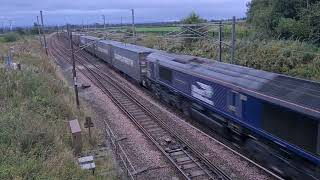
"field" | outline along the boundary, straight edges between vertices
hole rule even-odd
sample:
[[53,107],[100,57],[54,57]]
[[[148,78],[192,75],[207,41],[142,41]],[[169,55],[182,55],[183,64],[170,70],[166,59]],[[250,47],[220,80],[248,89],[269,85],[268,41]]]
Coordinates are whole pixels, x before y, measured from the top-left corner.
[[162,34],[170,32],[175,32],[180,31],[180,28],[178,27],[171,26],[173,27],[168,26],[170,27],[138,27],[136,28],[136,32],[141,33],[158,33]]
[[[155,26],[151,27],[145,26],[137,26],[135,29],[137,33],[141,33],[163,35],[170,32],[177,33],[182,32],[184,29],[180,27],[176,26]],[[246,27],[246,25],[242,23],[243,24],[238,25],[236,29],[237,34],[238,38],[242,38],[247,37],[251,34],[252,34],[252,30]],[[229,23],[222,28],[225,39],[231,39],[232,27]],[[219,33],[218,26],[213,26],[209,28],[208,35],[218,37],[218,31]],[[121,31],[121,29],[119,28],[115,28],[112,30],[117,30]],[[127,30],[131,28],[129,26]]]

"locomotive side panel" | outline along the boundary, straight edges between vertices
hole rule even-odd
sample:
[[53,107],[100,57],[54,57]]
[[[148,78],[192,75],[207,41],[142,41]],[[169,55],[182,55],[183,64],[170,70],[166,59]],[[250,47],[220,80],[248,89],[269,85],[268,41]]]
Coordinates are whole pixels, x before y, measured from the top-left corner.
[[302,149],[305,151],[316,155],[317,153],[318,122],[315,120],[299,113],[294,112],[284,108],[268,103],[264,103],[263,110],[261,125],[261,129],[270,134]]

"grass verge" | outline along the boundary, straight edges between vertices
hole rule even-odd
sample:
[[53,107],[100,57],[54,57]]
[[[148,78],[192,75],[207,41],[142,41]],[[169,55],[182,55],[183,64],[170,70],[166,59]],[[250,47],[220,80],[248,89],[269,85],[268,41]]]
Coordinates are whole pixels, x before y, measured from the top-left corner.
[[[91,172],[80,170],[75,160],[71,146],[71,137],[69,133],[68,121],[78,116],[84,118],[84,112],[78,112],[74,106],[74,102],[69,88],[64,81],[60,79],[56,73],[56,69],[44,55],[39,50],[39,44],[34,39],[26,39],[11,43],[4,43],[0,44],[0,50],[5,53],[9,47],[15,46],[15,55],[14,60],[22,64],[22,71],[13,71],[0,68],[0,78],[2,83],[0,85],[0,146],[0,179],[96,179],[97,177],[91,175]],[[95,148],[85,142],[85,149]]]

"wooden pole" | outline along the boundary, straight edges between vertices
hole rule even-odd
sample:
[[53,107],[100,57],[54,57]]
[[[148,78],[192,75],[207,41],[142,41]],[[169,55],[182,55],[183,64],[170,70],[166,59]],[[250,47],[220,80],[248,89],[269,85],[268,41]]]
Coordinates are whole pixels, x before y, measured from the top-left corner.
[[106,28],[105,15],[102,15],[103,19],[103,22],[104,26],[103,26],[105,31]]
[[132,29],[133,37],[135,37],[135,14],[134,9],[131,9],[132,13]]
[[232,27],[232,43],[231,58],[231,62],[229,63],[234,63],[235,56],[236,44],[236,18],[237,17],[233,16]]
[[71,56],[73,69],[73,74],[74,84],[74,88],[76,99],[76,103],[78,110],[80,106],[78,94],[78,88],[77,79],[76,70],[75,63],[74,50],[72,40],[72,31],[70,31],[70,28],[68,23],[67,27],[69,34],[68,32],[69,36],[69,40],[71,52]]
[[220,21],[219,26],[219,60],[221,63],[222,59],[222,21]]
[[44,28],[43,18],[43,14],[41,10],[40,12],[41,20],[42,27],[42,31],[44,40],[44,44],[46,53],[47,56],[48,54],[47,44],[46,40]]
[[43,47],[43,45],[41,33],[39,20],[39,16],[37,16],[37,27],[39,36],[39,40],[42,47]]

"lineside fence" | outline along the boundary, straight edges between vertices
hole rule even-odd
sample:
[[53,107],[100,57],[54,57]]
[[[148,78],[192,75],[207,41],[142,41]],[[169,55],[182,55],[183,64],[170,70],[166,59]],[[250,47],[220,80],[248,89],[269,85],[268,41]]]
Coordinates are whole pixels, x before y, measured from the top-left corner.
[[[171,24],[167,26],[163,26],[159,25],[155,26],[150,26],[150,28],[163,28],[168,29],[165,33],[159,34],[153,34],[153,36],[168,41],[182,41],[191,43],[198,40],[204,40],[215,46],[217,50],[217,55],[216,59],[222,62],[222,54],[224,50],[228,51],[230,59],[230,63],[234,63],[235,61],[236,44],[237,38],[236,30],[237,24],[236,17],[232,17],[232,21],[222,21],[206,23],[196,24]],[[142,32],[137,30],[142,25],[136,26],[132,22],[133,26],[118,26],[103,28],[87,28],[77,29],[81,32],[89,35],[93,35],[107,39],[121,39],[130,42],[135,43],[137,39],[140,39],[148,37],[148,33]],[[226,37],[226,30],[229,30],[228,35],[231,37]]]
[[135,180],[136,171],[123,148],[123,147],[120,143],[120,141],[123,139],[119,139],[117,138],[107,122],[105,121],[104,121],[105,123],[106,137],[109,141],[116,155],[116,156],[121,162],[125,171],[126,176],[130,179],[133,180]]

